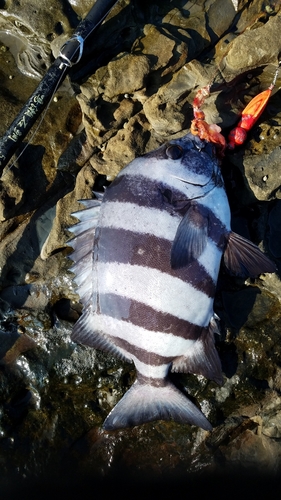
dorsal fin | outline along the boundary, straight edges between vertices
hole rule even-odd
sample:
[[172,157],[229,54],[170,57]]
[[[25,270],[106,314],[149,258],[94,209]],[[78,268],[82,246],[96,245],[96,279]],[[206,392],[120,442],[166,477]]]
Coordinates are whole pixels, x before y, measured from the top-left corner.
[[68,229],[74,234],[74,238],[69,241],[69,245],[74,249],[73,253],[69,256],[74,263],[71,269],[75,274],[76,276],[74,280],[78,286],[77,291],[80,297],[82,303],[85,308],[91,299],[92,295],[92,287],[93,251],[95,231],[97,225],[100,206],[102,200],[86,200],[80,201],[86,208],[83,210],[71,214],[81,220],[81,221]]

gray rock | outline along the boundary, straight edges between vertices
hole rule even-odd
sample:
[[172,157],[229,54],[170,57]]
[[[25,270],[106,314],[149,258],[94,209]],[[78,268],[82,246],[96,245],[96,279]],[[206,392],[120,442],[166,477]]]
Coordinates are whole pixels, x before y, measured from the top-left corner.
[[276,146],[269,154],[247,156],[244,160],[243,165],[245,169],[245,174],[249,184],[249,186],[257,199],[264,201],[273,199],[280,196],[280,184],[281,168],[280,164],[281,154],[280,147]]
[[[281,49],[281,44],[279,35],[281,27],[281,20],[280,13],[270,18],[266,23],[259,26],[252,30],[248,30],[243,33],[233,41],[224,61],[227,70],[236,75],[253,69],[272,62],[276,63]],[[248,50],[244,50],[246,46]],[[255,50],[257,46],[259,50]]]

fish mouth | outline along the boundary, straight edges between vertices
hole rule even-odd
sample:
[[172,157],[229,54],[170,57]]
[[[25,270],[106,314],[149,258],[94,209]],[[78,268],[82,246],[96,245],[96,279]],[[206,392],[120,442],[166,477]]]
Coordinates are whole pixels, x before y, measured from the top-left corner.
[[212,179],[210,179],[204,184],[193,182],[189,180],[187,180],[183,178],[173,175],[170,176],[178,180],[184,182],[182,183],[193,185],[193,186],[204,187],[209,184]]

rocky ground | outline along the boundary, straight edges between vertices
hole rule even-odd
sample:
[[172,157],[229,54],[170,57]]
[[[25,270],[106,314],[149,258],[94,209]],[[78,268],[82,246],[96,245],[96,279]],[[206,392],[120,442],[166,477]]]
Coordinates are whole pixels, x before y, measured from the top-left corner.
[[[281,167],[280,132],[281,117],[280,76],[266,110],[249,135],[245,145],[226,155],[222,167],[233,216],[233,229],[252,239],[277,263],[277,273],[250,280],[235,279],[222,270],[216,297],[216,311],[221,319],[221,336],[216,340],[224,371],[224,385],[220,387],[202,377],[179,375],[176,380],[200,406],[214,426],[213,433],[171,422],[156,422],[125,430],[110,432],[101,431],[101,424],[109,411],[134,380],[134,368],[104,354],[73,343],[70,338],[72,327],[81,310],[69,266],[68,228],[76,221],[70,214],[80,208],[79,199],[91,198],[93,189],[100,190],[131,160],[168,140],[186,134],[192,118],[192,101],[197,90],[212,81],[212,93],[204,105],[207,121],[219,124],[225,133],[236,123],[240,112],[251,98],[269,86],[273,78],[281,49],[281,10],[279,1],[239,1],[237,13],[230,0],[193,1],[175,0],[120,0],[94,39],[88,39],[83,62],[71,70],[71,75],[58,90],[38,129],[36,124],[18,153],[23,153],[4,170],[1,180],[0,207],[1,228],[0,253],[0,457],[2,480],[48,477],[76,476],[114,477],[120,473],[160,479],[170,475],[178,478],[205,473],[223,474],[228,471],[267,473],[277,477],[281,469],[281,295],[280,272],[281,246]],[[0,99],[1,113],[0,134],[4,133],[79,22],[88,12],[94,2],[87,0],[71,1],[3,0],[0,4]],[[28,148],[22,148],[30,140]]]

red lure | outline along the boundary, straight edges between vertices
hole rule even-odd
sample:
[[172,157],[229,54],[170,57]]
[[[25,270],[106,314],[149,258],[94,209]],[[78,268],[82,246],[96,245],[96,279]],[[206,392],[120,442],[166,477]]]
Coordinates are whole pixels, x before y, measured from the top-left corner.
[[279,70],[279,66],[275,73],[274,79],[268,89],[260,93],[250,101],[243,111],[241,118],[238,124],[229,134],[228,139],[229,141],[227,145],[225,138],[221,133],[221,128],[217,125],[213,124],[209,125],[205,120],[205,115],[201,108],[206,98],[210,93],[210,85],[208,85],[199,90],[194,98],[193,105],[194,118],[191,123],[191,133],[200,137],[200,139],[204,139],[215,144],[218,149],[218,155],[222,157],[225,148],[234,149],[235,146],[243,144],[246,141],[247,133],[250,130],[261,115],[265,108],[275,85]]

